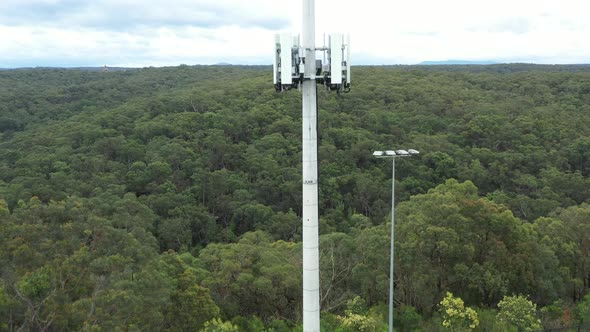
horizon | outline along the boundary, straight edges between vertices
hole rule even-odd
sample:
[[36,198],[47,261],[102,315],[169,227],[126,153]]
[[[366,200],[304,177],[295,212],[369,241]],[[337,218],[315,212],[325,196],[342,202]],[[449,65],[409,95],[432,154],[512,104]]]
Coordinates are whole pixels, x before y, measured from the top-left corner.
[[[483,61],[479,62],[456,60],[431,61],[427,60],[420,63],[410,64],[356,64],[351,67],[361,67],[382,66],[386,67],[391,66],[423,66],[427,67],[448,66],[486,66],[509,65],[551,66],[590,66],[590,62],[586,63],[542,63],[520,62],[489,62]],[[191,64],[186,64],[182,63],[175,65],[158,65],[160,66],[151,65],[132,67],[121,66],[99,65],[67,66],[35,66],[13,67],[0,67],[0,70],[36,69],[86,69],[99,70],[106,67],[108,69],[135,69],[158,68],[168,68],[186,66],[192,67],[193,66],[233,66],[256,67],[272,67],[272,63],[260,64],[233,63]]]

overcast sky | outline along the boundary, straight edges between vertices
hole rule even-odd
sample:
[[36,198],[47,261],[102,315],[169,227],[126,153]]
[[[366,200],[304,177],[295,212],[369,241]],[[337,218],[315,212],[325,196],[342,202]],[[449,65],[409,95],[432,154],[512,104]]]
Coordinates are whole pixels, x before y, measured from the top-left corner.
[[[135,67],[189,64],[211,64],[225,62],[236,64],[272,64],[273,34],[283,32],[299,33],[301,29],[301,0],[286,1],[282,0],[0,0],[0,67],[8,68],[28,66],[122,66]],[[316,0],[316,19],[317,45],[321,44],[323,32],[351,33],[352,64],[414,64],[426,61],[455,60],[550,63],[590,63],[590,1],[586,0],[384,0]]]

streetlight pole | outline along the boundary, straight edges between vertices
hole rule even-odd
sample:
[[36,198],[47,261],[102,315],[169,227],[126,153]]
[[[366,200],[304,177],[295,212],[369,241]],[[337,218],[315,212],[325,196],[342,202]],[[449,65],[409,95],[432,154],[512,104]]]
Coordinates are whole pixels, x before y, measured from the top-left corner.
[[385,151],[376,151],[372,154],[377,158],[392,158],[392,181],[391,216],[391,230],[390,253],[390,262],[389,307],[389,332],[393,332],[393,300],[394,278],[394,237],[395,215],[395,159],[398,157],[406,157],[419,154],[418,150],[411,149],[407,150],[399,150],[395,151],[391,150]]
[[390,255],[390,272],[389,295],[389,332],[393,332],[393,299],[394,277],[394,236],[395,214],[395,157],[392,157],[392,188],[391,211],[391,232]]

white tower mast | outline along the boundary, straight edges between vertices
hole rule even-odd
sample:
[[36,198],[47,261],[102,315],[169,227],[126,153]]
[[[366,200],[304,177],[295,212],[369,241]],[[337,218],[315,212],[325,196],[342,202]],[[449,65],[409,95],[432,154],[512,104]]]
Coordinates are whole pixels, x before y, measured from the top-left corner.
[[[350,92],[350,81],[349,40],[341,34],[333,34],[329,36],[329,46],[315,47],[315,5],[314,0],[303,0],[303,40],[301,45],[298,37],[294,37],[290,34],[275,35],[274,48],[273,82],[277,91],[288,91],[294,88],[302,90],[302,157],[303,179],[302,183],[303,201],[302,221],[303,225],[303,328],[304,332],[320,332],[319,238],[318,185],[318,127],[316,89],[317,83],[321,83],[329,90],[340,92]],[[315,58],[316,51],[323,51],[325,56],[327,51],[328,59],[323,62]]]
[[302,151],[303,183],[302,187],[303,199],[303,291],[303,332],[320,332],[319,254],[318,189],[318,135],[316,87],[315,74],[316,70],[315,57],[315,5],[314,0],[303,0],[303,6],[302,45],[305,58],[302,86]]

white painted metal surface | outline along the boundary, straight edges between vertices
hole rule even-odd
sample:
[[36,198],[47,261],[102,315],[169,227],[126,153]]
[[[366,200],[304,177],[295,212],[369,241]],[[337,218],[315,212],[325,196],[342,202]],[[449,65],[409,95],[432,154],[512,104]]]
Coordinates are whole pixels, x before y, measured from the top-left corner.
[[[325,85],[328,89],[347,92],[350,90],[350,69],[348,39],[344,41],[343,34],[334,34],[330,36],[329,47],[323,46],[316,49],[315,42],[315,0],[303,0],[303,32],[301,36],[301,44],[299,36],[294,37],[290,34],[283,34],[275,36],[275,59],[273,67],[274,73],[273,82],[277,91],[285,91],[295,87],[300,88],[302,92],[302,178],[303,208],[302,215],[303,233],[303,332],[320,332],[320,290],[319,267],[319,235],[318,140],[317,93],[316,86],[318,82]],[[324,51],[324,61],[327,50],[331,55],[330,64],[322,63],[318,60],[317,66],[321,73],[316,77],[316,62],[315,55],[316,51]],[[384,157],[386,152],[380,152]]]
[[273,72],[273,84],[276,85],[278,81],[279,77],[278,67],[280,60],[280,35],[275,35],[274,51]]
[[346,71],[347,73],[346,78],[347,84],[351,85],[351,70],[350,51],[350,35],[347,35],[346,46],[346,60],[345,58],[346,64]]
[[330,34],[330,60],[331,84],[342,84],[342,76],[343,48],[343,38],[342,34]]
[[281,50],[280,56],[281,62],[280,68],[281,74],[281,84],[286,85],[290,85],[292,82],[292,52],[293,38],[291,34],[281,34],[280,38]]
[[302,152],[303,180],[302,188],[303,194],[303,326],[303,332],[320,332],[320,303],[319,280],[319,252],[318,181],[318,164],[317,149],[318,145],[317,124],[316,88],[315,73],[315,0],[303,0],[303,25],[302,44],[305,54],[304,79],[302,85],[302,104],[303,108],[302,121],[302,133],[303,137]]

